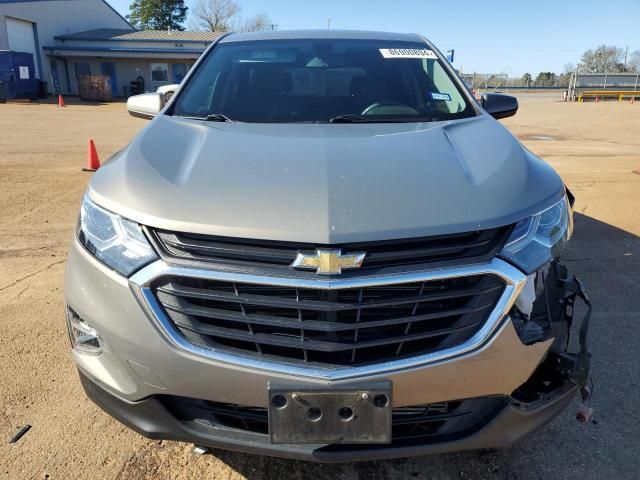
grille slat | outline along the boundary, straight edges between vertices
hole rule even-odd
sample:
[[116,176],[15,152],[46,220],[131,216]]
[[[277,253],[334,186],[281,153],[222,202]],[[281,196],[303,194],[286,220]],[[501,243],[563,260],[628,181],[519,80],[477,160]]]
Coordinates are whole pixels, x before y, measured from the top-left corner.
[[343,343],[327,341],[319,341],[308,339],[304,340],[297,334],[286,335],[282,334],[276,335],[271,334],[244,332],[228,328],[208,325],[191,318],[187,323],[179,320],[174,323],[180,327],[196,333],[230,339],[276,346],[290,347],[297,345],[291,343],[292,339],[297,341],[299,346],[307,350],[322,352],[339,352],[351,350],[356,344],[358,349],[377,347],[404,342],[408,342],[457,333],[477,326],[481,322],[476,322],[455,327],[431,331],[424,333],[391,338],[353,343]]
[[486,288],[460,289],[440,293],[432,294],[395,297],[389,300],[371,300],[353,303],[329,301],[299,300],[295,298],[277,297],[265,295],[247,294],[238,294],[221,291],[179,286],[171,283],[157,289],[158,292],[177,296],[231,302],[241,304],[249,304],[262,306],[283,307],[330,312],[345,310],[376,308],[396,305],[411,304],[479,295],[502,289],[502,285],[494,285]]
[[161,307],[177,331],[188,341],[201,347],[284,360],[288,362],[310,362],[319,366],[362,365],[442,350],[460,344],[477,332],[496,305],[505,287],[503,280],[491,273],[403,284],[329,290],[253,284],[173,276],[157,279],[152,288]]
[[301,309],[328,311],[343,310],[353,308],[353,306],[348,304],[341,304],[329,302],[305,301],[306,300],[298,301],[293,298],[272,297],[265,295],[245,294],[238,296],[224,292],[213,290],[198,289],[190,287],[183,287],[173,284],[169,284],[158,289],[158,291],[166,294],[187,297],[211,300],[215,300],[256,305],[260,306],[285,307]]
[[335,244],[331,245],[233,238],[157,230],[150,230],[150,236],[165,260],[175,263],[203,262],[248,267],[260,266],[288,270],[298,253],[312,254],[319,248],[341,249],[343,253],[351,253],[363,251],[367,253],[360,271],[421,264],[436,263],[459,265],[487,261],[494,257],[503,245],[511,230],[511,226],[477,231],[407,239]]
[[297,256],[297,250],[292,248],[288,249],[280,250],[272,248],[256,247],[247,244],[235,245],[230,242],[217,242],[210,239],[203,240],[193,239],[186,236],[173,233],[162,233],[161,237],[164,243],[169,247],[176,250],[187,251],[203,255],[225,257],[229,258],[234,257],[250,260],[269,262],[286,263],[291,262],[290,258]]
[[[163,302],[162,304],[165,309],[181,313],[188,316],[198,317],[215,318],[229,321],[247,323],[250,329],[252,324],[294,329],[299,329],[323,332],[342,332],[370,328],[407,324],[404,334],[408,335],[409,331],[408,327],[411,323],[438,319],[479,312],[493,307],[491,303],[475,307],[469,307],[421,315],[415,315],[384,320],[375,320],[364,323],[358,323],[358,319],[361,312],[357,311],[356,324],[340,322],[327,322],[310,320],[294,319],[282,317],[254,314],[234,313],[228,311],[198,306],[190,306],[182,305],[178,306]],[[357,333],[353,341],[357,343]]]
[[475,413],[471,411],[461,412],[434,414],[426,413],[418,415],[408,415],[406,418],[402,418],[401,410],[395,412],[396,416],[394,419],[394,425],[412,425],[446,420],[458,417],[463,417]]
[[[426,248],[418,248],[411,250],[412,258],[427,258],[453,254],[458,255],[462,254],[466,250],[471,250],[489,246],[493,239],[489,237],[478,240],[465,243],[461,245],[445,245]],[[407,260],[407,255],[406,251],[392,251],[375,252],[371,253],[370,260],[381,263],[389,263]]]

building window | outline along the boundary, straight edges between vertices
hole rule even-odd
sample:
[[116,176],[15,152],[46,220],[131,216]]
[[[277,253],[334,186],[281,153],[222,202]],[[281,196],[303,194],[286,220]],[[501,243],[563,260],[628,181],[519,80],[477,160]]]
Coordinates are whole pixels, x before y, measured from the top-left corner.
[[169,77],[168,72],[168,63],[151,63],[151,80],[154,82],[167,82]]
[[187,65],[183,63],[177,63],[172,65],[173,73],[173,81],[176,83],[181,83],[187,73]]

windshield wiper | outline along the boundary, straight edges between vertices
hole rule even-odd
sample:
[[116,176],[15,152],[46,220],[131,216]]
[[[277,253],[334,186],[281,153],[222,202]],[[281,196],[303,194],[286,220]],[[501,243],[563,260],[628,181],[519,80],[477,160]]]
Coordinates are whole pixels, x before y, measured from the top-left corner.
[[329,119],[329,123],[361,123],[376,122],[377,120],[365,117],[361,115],[353,114],[346,114],[342,115],[335,116]]
[[223,122],[236,122],[225,115],[220,113],[212,113],[214,114],[209,114],[206,116],[206,120],[208,121]]
[[207,121],[216,122],[226,122],[235,123],[235,120],[230,119],[230,118],[223,114],[217,113],[213,113],[215,114],[210,114],[202,116],[186,116],[178,115],[179,119],[180,118],[195,120]]
[[329,123],[415,123],[436,121],[436,118],[424,116],[412,117],[367,117],[362,115],[352,114],[346,114],[333,117],[329,119]]

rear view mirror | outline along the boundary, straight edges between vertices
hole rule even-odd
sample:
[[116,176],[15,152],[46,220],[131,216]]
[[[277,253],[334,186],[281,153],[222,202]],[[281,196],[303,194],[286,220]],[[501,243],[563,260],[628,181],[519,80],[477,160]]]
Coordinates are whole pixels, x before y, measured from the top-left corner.
[[509,95],[493,93],[486,93],[482,95],[482,107],[491,115],[495,118],[498,119],[509,117],[515,115],[518,109],[518,102],[516,98]]
[[163,95],[160,93],[148,93],[146,94],[137,95],[130,97],[127,101],[127,109],[130,115],[141,118],[149,119],[155,117],[162,109],[164,105]]

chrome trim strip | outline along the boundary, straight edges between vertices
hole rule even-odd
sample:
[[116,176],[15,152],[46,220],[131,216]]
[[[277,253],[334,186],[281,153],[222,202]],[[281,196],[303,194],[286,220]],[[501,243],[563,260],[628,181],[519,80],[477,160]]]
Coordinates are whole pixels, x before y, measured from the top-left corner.
[[[401,274],[371,276],[340,279],[306,279],[234,273],[167,265],[164,261],[159,260],[142,269],[130,278],[130,286],[149,315],[159,324],[161,332],[174,347],[197,356],[216,361],[252,369],[328,381],[352,379],[392,373],[402,370],[424,366],[468,354],[481,348],[496,332],[524,286],[527,277],[519,270],[501,259],[495,258],[490,263]],[[398,284],[467,276],[493,273],[505,282],[506,288],[488,319],[479,331],[462,344],[436,352],[364,366],[327,368],[301,366],[288,363],[265,360],[199,347],[191,344],[180,336],[162,310],[151,290],[150,285],[155,279],[168,275],[264,285],[321,289],[328,290]]]

